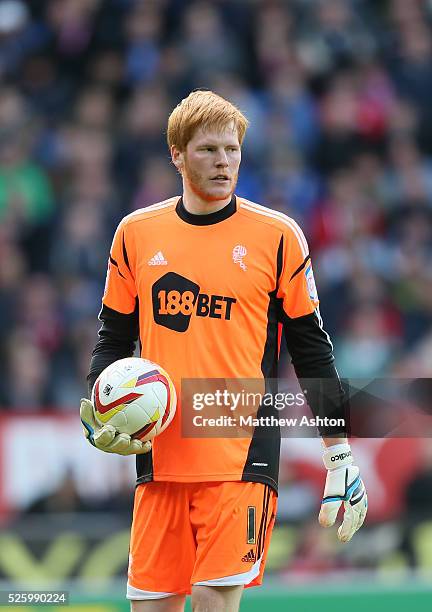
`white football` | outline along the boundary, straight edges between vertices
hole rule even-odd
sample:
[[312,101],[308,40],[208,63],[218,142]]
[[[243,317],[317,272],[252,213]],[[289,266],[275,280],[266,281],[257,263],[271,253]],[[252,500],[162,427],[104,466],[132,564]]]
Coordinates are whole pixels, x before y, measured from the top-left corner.
[[157,364],[146,359],[132,357],[118,360],[107,367],[98,377],[92,390],[92,401],[95,408],[95,418],[100,425],[112,424],[120,433],[126,433],[139,440],[147,441],[152,439],[166,429],[172,420],[176,410],[177,399],[174,384],[165,370]]

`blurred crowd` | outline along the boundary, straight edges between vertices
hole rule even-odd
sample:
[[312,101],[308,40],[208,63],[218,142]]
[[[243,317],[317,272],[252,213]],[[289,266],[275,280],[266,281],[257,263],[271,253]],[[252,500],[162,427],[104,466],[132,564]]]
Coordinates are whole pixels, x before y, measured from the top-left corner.
[[432,4],[431,0],[211,0],[1,0],[0,5],[0,354],[7,373],[0,379],[0,405],[17,411],[55,407],[61,410],[76,409],[77,399],[86,393],[86,372],[95,339],[109,247],[116,225],[123,215],[181,192],[179,179],[170,162],[165,137],[167,118],[172,108],[193,88],[209,88],[233,100],[252,122],[245,141],[238,194],[291,215],[301,224],[310,242],[326,328],[333,338],[339,372],[344,376],[428,376],[432,368],[432,201]]

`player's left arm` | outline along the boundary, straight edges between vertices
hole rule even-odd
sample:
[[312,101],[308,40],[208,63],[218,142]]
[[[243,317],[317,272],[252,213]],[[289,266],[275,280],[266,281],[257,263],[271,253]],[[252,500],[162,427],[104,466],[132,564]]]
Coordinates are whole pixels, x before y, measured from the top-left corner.
[[282,262],[277,288],[279,320],[283,325],[285,337],[295,371],[313,413],[325,422],[326,417],[338,424],[319,427],[325,449],[323,455],[323,461],[327,471],[326,481],[319,519],[320,525],[327,527],[334,524],[340,507],[344,502],[344,519],[338,531],[339,540],[348,542],[363,523],[367,510],[367,497],[364,485],[359,474],[359,468],[353,464],[352,452],[347,440],[348,426],[347,401],[334,362],[333,347],[328,334],[324,331],[319,309],[319,304],[309,252],[305,237],[298,226],[294,224],[294,230],[285,233],[282,239]]
[[345,438],[323,438],[325,449],[323,455],[324,464],[327,469],[327,474],[323,498],[319,515],[319,522],[322,527],[329,527],[335,523],[339,509],[344,503],[344,514],[343,521],[338,530],[338,537],[343,542],[348,542],[354,534],[362,525],[365,519],[368,505],[366,489],[360,475],[360,470],[354,463],[350,446]]

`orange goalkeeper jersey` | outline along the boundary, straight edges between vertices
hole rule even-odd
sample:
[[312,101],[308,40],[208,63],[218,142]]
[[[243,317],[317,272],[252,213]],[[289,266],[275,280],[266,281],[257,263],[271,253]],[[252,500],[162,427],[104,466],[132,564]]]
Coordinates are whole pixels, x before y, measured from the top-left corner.
[[[282,315],[290,320],[312,314],[318,305],[306,239],[296,222],[283,214],[236,196],[222,211],[205,215],[193,215],[187,212],[179,196],[134,212],[123,219],[113,239],[103,303],[103,307],[128,316],[138,312],[141,355],[161,365],[172,377],[180,397],[181,380],[185,378],[267,378],[277,376],[278,342],[278,326]],[[267,483],[276,488],[279,457],[279,440],[260,437],[184,439],[181,435],[181,405],[173,421],[164,433],[154,439],[152,452],[137,458],[138,481],[224,481],[249,480]]]

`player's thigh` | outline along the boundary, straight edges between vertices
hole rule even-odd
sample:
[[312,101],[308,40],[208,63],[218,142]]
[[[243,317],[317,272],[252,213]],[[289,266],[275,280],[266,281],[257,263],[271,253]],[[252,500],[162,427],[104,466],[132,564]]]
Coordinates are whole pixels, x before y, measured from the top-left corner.
[[213,587],[194,585],[192,589],[192,612],[238,612],[241,598],[244,589],[243,585],[239,585],[230,587]]
[[139,600],[131,601],[131,612],[184,612],[185,596],[181,595],[175,595],[166,598],[155,600]]

